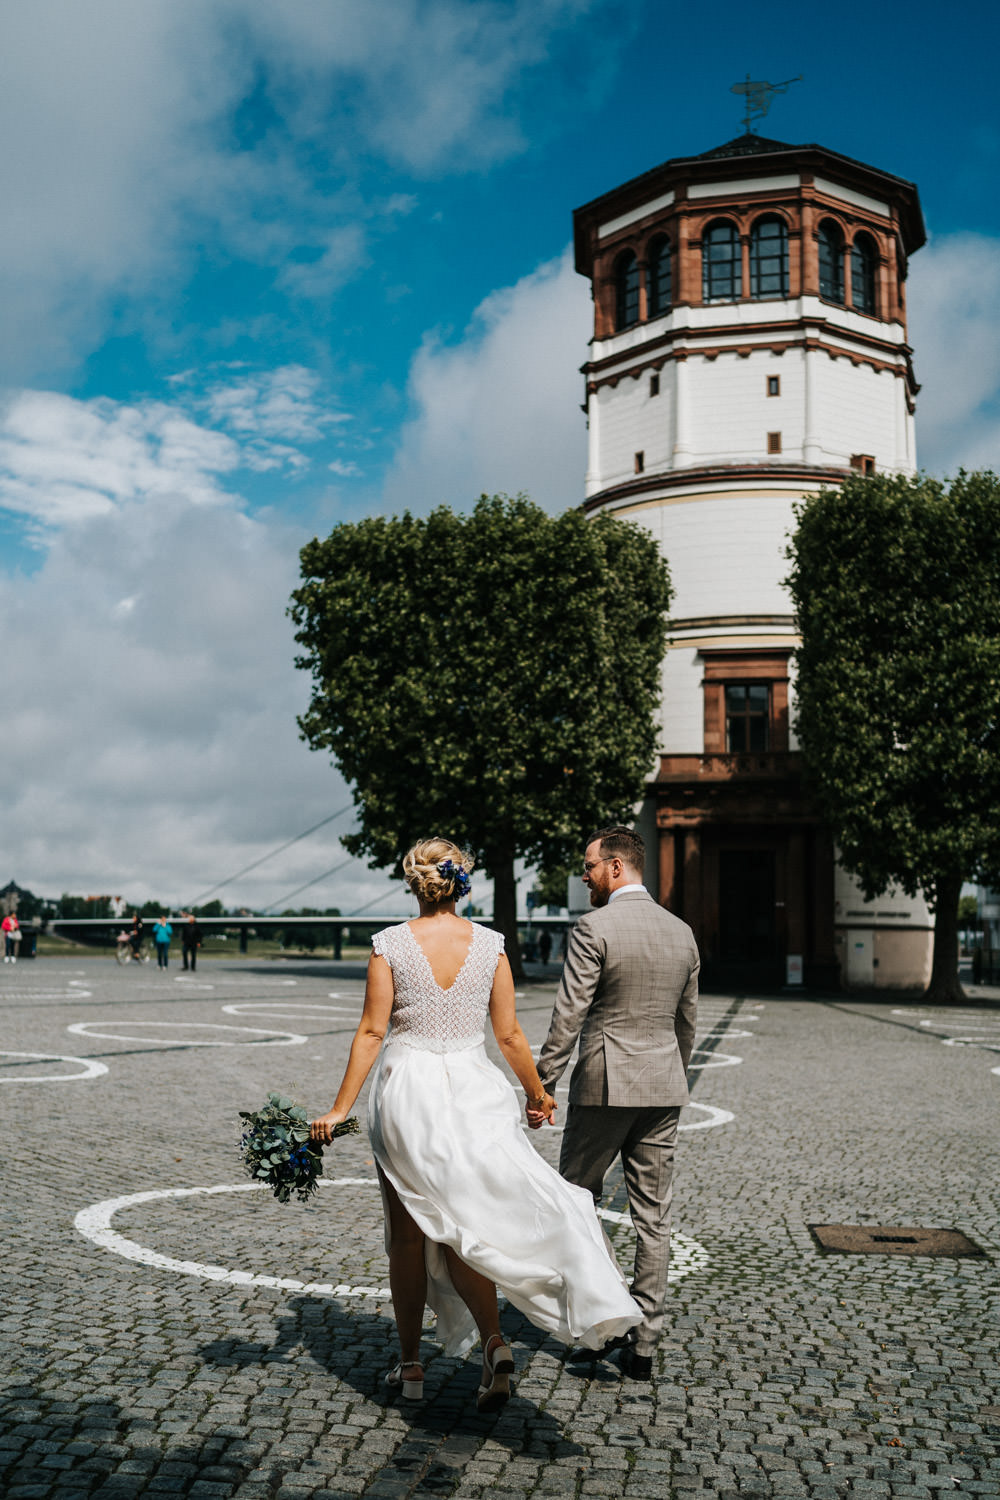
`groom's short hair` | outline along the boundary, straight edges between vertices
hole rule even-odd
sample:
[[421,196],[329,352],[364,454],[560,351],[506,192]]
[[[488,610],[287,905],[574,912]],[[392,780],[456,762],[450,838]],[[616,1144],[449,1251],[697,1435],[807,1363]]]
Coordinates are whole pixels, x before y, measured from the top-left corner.
[[623,825],[611,825],[592,833],[587,841],[587,846],[599,840],[601,857],[609,859],[617,857],[632,869],[639,873],[643,872],[645,861],[645,848],[643,840],[639,834]]

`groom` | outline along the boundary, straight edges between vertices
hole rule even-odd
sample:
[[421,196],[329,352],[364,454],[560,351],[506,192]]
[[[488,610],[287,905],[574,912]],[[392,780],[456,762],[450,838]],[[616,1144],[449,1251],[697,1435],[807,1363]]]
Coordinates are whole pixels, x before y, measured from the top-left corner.
[[593,909],[574,926],[548,1035],[538,1060],[538,1071],[546,1092],[552,1094],[579,1037],[579,1059],[572,1073],[560,1162],[561,1175],[601,1197],[605,1175],[615,1158],[621,1157],[631,1213],[637,1237],[632,1294],[643,1313],[643,1321],[628,1339],[614,1340],[600,1351],[578,1350],[568,1356],[569,1364],[602,1359],[618,1348],[622,1372],[635,1379],[650,1379],[653,1355],[663,1326],[666,1299],[673,1166],[680,1107],[688,1101],[686,1074],[694,1042],[699,956],[691,928],[655,902],[643,885],[644,845],[638,834],[618,824],[595,832],[585,850],[583,875]]

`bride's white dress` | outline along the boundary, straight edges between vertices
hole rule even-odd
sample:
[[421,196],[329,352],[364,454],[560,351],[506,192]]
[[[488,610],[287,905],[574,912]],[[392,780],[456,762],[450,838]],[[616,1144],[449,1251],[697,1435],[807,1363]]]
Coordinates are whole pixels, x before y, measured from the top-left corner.
[[495,970],[504,942],[502,935],[472,922],[469,952],[452,986],[442,990],[409,924],[403,923],[375,933],[372,948],[389,962],[395,983],[391,1023],[369,1094],[368,1129],[377,1163],[426,1237],[429,1304],[437,1316],[438,1335],[448,1354],[464,1353],[477,1337],[473,1320],[452,1286],[441,1246],[450,1245],[463,1261],[497,1283],[499,1291],[534,1323],[562,1340],[596,1348],[641,1322],[641,1314],[607,1245],[590,1194],[560,1177],[533,1148],[522,1129],[519,1099],[508,1080],[486,1055],[484,1031]]

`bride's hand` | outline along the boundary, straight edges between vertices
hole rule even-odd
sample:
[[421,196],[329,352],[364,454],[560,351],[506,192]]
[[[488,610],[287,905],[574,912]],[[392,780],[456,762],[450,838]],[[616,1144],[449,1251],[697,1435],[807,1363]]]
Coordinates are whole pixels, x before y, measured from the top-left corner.
[[557,1105],[554,1098],[550,1094],[545,1093],[541,1104],[535,1105],[529,1104],[526,1108],[526,1116],[528,1124],[531,1129],[539,1129],[547,1120],[551,1125]]
[[328,1144],[333,1140],[333,1128],[346,1118],[346,1112],[333,1110],[310,1123],[310,1138],[313,1143]]

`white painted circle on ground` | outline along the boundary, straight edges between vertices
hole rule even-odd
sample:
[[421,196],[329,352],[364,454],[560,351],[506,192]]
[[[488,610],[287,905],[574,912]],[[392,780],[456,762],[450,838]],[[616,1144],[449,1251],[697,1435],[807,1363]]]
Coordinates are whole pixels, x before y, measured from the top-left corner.
[[357,1010],[342,1006],[333,1006],[323,1003],[313,1003],[294,1001],[277,1001],[246,1002],[242,1001],[222,1005],[223,1014],[244,1015],[260,1013],[292,1018],[311,1018],[311,1013],[320,1013],[328,1015],[338,1015],[357,1016]]
[[736,1117],[733,1113],[719,1107],[691,1101],[682,1109],[693,1109],[705,1112],[708,1118],[679,1124],[678,1128],[680,1131],[712,1128],[729,1123]]
[[[685,1235],[672,1231],[670,1237],[670,1260],[668,1274],[668,1280],[672,1283],[709,1264],[709,1258],[704,1246]],[[606,1209],[597,1208],[598,1217],[610,1223],[623,1226],[635,1232],[630,1213]]]
[[[117,1212],[143,1203],[173,1198],[185,1198],[233,1193],[269,1191],[265,1184],[250,1183],[147,1191],[101,1201],[80,1211],[73,1221],[78,1232],[100,1248],[137,1263],[217,1282],[336,1297],[385,1298],[391,1296],[389,1287],[368,1287],[346,1283],[308,1283],[292,1278],[262,1275],[215,1265],[170,1257],[127,1238],[113,1229],[112,1220]],[[708,1263],[707,1254],[702,1246],[682,1235],[673,1235],[672,1240],[673,1252],[670,1279],[675,1280]],[[377,1178],[319,1178],[319,1187],[380,1187]],[[629,1217],[609,1210],[601,1214],[612,1222],[631,1223]]]
[[[329,1296],[389,1297],[389,1288],[355,1287],[348,1284],[308,1283],[292,1278],[261,1275],[214,1265],[169,1257],[118,1234],[111,1226],[113,1216],[119,1211],[142,1203],[166,1199],[245,1192],[270,1191],[266,1184],[249,1183],[148,1191],[102,1201],[80,1211],[74,1221],[75,1229],[101,1248],[141,1264],[213,1281]],[[319,1179],[320,1187],[343,1186],[379,1188],[377,1179],[365,1178]]]
[[743,1063],[743,1058],[735,1055],[721,1053],[713,1050],[696,1047],[693,1051],[692,1058],[696,1057],[700,1054],[708,1056],[715,1060],[701,1064],[695,1064],[702,1072],[714,1068],[719,1068],[737,1065]]
[[288,1032],[236,1026],[220,1023],[208,1023],[130,1020],[121,1023],[133,1028],[154,1027],[193,1030],[209,1029],[243,1033],[253,1037],[268,1037],[272,1040],[261,1042],[245,1042],[226,1040],[199,1040],[190,1041],[109,1033],[90,1029],[106,1023],[98,1022],[86,1022],[74,1023],[67,1028],[71,1033],[95,1038],[135,1042],[145,1042],[151,1045],[175,1046],[302,1045],[310,1039],[305,1036]]
[[81,1058],[73,1056],[27,1052],[0,1051],[0,1057],[13,1057],[76,1064],[83,1068],[84,1072],[25,1078],[0,1078],[0,1084],[32,1084],[68,1081],[80,1081],[94,1078],[107,1074],[109,1070],[106,1065],[94,1059]]

